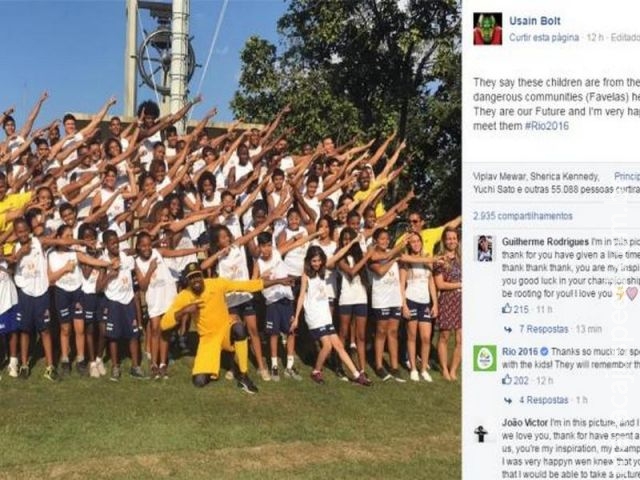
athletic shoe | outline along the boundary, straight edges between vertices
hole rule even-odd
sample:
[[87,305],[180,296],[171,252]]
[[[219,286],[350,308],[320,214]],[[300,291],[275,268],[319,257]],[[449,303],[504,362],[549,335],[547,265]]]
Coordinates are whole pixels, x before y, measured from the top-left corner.
[[391,369],[390,372],[389,372],[394,380],[399,383],[406,383],[406,379],[405,379],[402,377],[400,372],[399,369]]
[[284,370],[284,376],[287,378],[292,379],[298,381],[302,381],[302,377],[301,376],[298,372],[295,367],[291,367],[293,368],[288,368]]
[[269,381],[271,380],[271,376],[268,370],[266,369],[259,369],[258,372],[258,374],[262,380],[263,381]]
[[121,376],[121,371],[120,367],[116,366],[112,367],[111,372],[110,381],[117,382],[120,380]]
[[30,370],[28,366],[26,365],[22,365],[19,370],[18,376],[19,378],[24,380],[28,379],[28,378],[30,374]]
[[92,378],[100,378],[100,374],[96,362],[91,362],[89,368],[89,376]]
[[430,383],[434,381],[433,380],[427,370],[423,370],[420,375],[422,376],[423,380]]
[[103,362],[102,358],[98,357],[97,359],[96,357],[96,365],[98,372],[100,376],[104,376],[107,374],[106,369]]
[[376,369],[375,374],[384,382],[385,382],[391,379],[392,377],[387,370],[383,367],[379,367],[381,368]]
[[68,361],[64,362],[62,362],[60,363],[61,371],[61,376],[67,376],[71,375],[71,363]]
[[237,381],[237,386],[245,392],[249,394],[254,394],[258,392],[258,389],[248,376],[245,374],[239,374]]
[[277,366],[272,366],[271,369],[271,380],[272,380],[276,382],[280,381],[279,371]]
[[372,382],[369,380],[364,372],[361,372],[358,376],[358,377],[353,381],[359,385],[364,386],[372,386]]
[[320,371],[315,371],[311,373],[311,377],[314,382],[319,384],[323,384],[325,383],[322,372]]
[[234,379],[235,377],[235,375],[232,368],[225,373],[225,379],[230,381]]
[[86,376],[88,372],[88,364],[87,360],[82,360],[84,361],[76,362],[76,369],[77,373],[81,376]]
[[164,380],[168,380],[169,379],[168,370],[168,366],[164,364],[161,364],[159,367],[159,373],[160,377]]
[[349,381],[349,379],[346,373],[342,367],[340,366],[336,368],[336,376],[341,380],[347,382]]
[[11,365],[13,364],[9,364],[8,369],[8,373],[11,378],[18,378],[19,374],[19,367],[17,364]]
[[152,365],[151,368],[151,377],[153,380],[157,380],[161,379],[161,376],[160,371],[158,366],[154,365]]
[[146,379],[148,378],[145,374],[143,370],[140,366],[135,366],[137,367],[131,367],[130,371],[129,372],[130,376],[137,379]]
[[411,370],[410,375],[410,380],[415,382],[419,382],[420,381],[420,377],[417,370]]
[[56,369],[52,364],[45,369],[44,378],[45,378],[52,381],[57,381],[59,378],[59,376]]

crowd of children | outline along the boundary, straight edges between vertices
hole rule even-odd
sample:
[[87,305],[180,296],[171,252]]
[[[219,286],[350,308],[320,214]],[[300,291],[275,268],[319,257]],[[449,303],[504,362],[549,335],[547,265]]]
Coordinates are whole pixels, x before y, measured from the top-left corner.
[[[74,115],[64,115],[62,135],[56,121],[35,132],[33,126],[48,95],[43,94],[19,131],[10,108],[0,118],[6,137],[0,144],[0,329],[9,376],[27,379],[41,349],[45,362],[44,377],[51,380],[70,375],[107,376],[117,382],[121,376],[120,347],[126,342],[130,364],[129,374],[136,378],[169,378],[170,340],[175,338],[181,350],[188,351],[185,337],[191,326],[200,333],[200,343],[208,338],[201,305],[182,305],[179,319],[168,318],[181,291],[197,299],[213,283],[189,284],[190,274],[221,278],[231,283],[262,279],[262,291],[249,281],[247,290],[226,292],[224,298],[231,325],[231,344],[245,332],[260,380],[302,379],[294,363],[301,348],[308,348],[315,357],[311,379],[324,384],[323,369],[328,362],[339,378],[370,386],[367,364],[381,381],[406,382],[399,366],[406,361],[410,380],[432,382],[429,359],[435,329],[440,372],[446,380],[456,380],[461,358],[461,287],[459,217],[438,228],[425,228],[423,214],[412,209],[413,191],[394,203],[390,194],[406,163],[402,153],[406,145],[391,135],[380,143],[334,145],[330,136],[294,155],[287,147],[286,107],[263,129],[240,130],[237,122],[217,136],[210,137],[205,127],[216,112],[212,110],[187,134],[179,136],[175,126],[200,99],[194,99],[176,113],[162,117],[154,101],[140,104],[137,119],[124,129],[119,117],[110,116],[107,135],[99,129],[115,99],[110,99],[85,127],[78,131]],[[400,218],[409,222],[397,239],[389,229]],[[212,378],[208,370],[206,380],[194,367],[194,385],[204,385]],[[451,359],[447,350],[452,331],[456,346]],[[256,391],[243,370],[245,390]]]

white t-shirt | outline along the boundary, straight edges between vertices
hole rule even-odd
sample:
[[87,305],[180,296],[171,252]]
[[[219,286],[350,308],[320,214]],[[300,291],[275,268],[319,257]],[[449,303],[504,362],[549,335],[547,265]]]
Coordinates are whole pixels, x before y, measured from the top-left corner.
[[406,299],[422,304],[426,304],[430,303],[429,283],[429,279],[431,275],[431,270],[424,265],[415,264],[417,265],[407,265],[407,282],[405,290]]
[[161,133],[158,131],[151,136],[145,139],[140,146],[139,151],[141,153],[140,162],[144,169],[148,171],[149,166],[153,159],[153,146],[158,142],[162,142]]
[[[184,268],[190,263],[197,262],[197,257],[194,253],[190,255],[182,256],[178,257],[166,258],[165,262],[169,268],[173,277],[176,281],[180,279],[181,274]],[[179,241],[173,250],[179,250],[183,249],[194,248],[194,244],[186,230],[182,230]]]
[[[85,137],[78,131],[73,137],[69,139],[64,141],[62,149],[63,151],[67,148],[83,142]],[[63,165],[67,165],[77,159],[78,155],[77,154],[77,149],[68,156],[63,160]]]
[[[228,177],[230,169],[235,166],[238,165],[239,161],[237,154],[234,152],[229,158],[226,163],[222,166],[221,173],[225,180]],[[219,187],[223,185],[226,185],[226,183],[222,184],[218,184],[218,188]]]
[[10,153],[12,153],[25,143],[25,139],[21,136],[20,135],[16,135],[13,139],[9,140],[7,144],[7,148]]
[[315,218],[316,222],[320,217],[320,202],[317,197],[310,198],[306,196],[305,195],[304,200],[307,204],[314,212],[316,216]]
[[[120,261],[120,266],[117,277],[111,280],[107,285],[104,292],[105,295],[108,300],[127,305],[134,299],[134,293],[132,279],[132,271],[134,270],[135,266],[134,258],[121,252],[119,253]],[[103,260],[112,261],[106,251],[103,255]]]
[[221,204],[221,192],[220,190],[216,190],[213,195],[211,199],[207,199],[203,194],[202,199],[202,205],[205,209],[206,208],[214,206],[217,206]]
[[287,171],[295,166],[295,164],[292,157],[290,156],[284,156],[286,157],[282,157],[280,161],[279,168],[285,172],[286,173]]
[[83,272],[82,279],[82,284],[81,288],[83,293],[88,294],[95,294],[97,289],[96,287],[98,278],[100,273],[99,269],[95,268],[91,268],[89,276],[85,277]]
[[164,180],[163,178],[162,182],[156,184],[156,192],[160,193],[159,192],[166,187],[171,184],[171,180],[168,175],[165,175]]
[[387,273],[381,277],[371,271],[372,285],[372,308],[378,309],[400,307],[402,306],[402,300],[400,290],[399,269],[396,261]]
[[[341,290],[339,300],[339,305],[348,305],[367,304],[367,294],[366,289],[362,282],[359,271],[350,281],[348,276],[340,269],[338,269],[342,277]],[[351,268],[354,266],[355,262],[352,256],[346,256],[345,259]]]
[[[277,279],[288,278],[287,269],[277,249],[273,249],[271,259],[265,260],[260,257],[257,260],[258,268],[261,276],[270,279]],[[267,305],[272,304],[282,299],[286,299],[293,300],[294,298],[291,287],[278,284],[264,289],[262,293],[265,299]]]
[[315,329],[332,324],[332,319],[329,304],[327,281],[316,276],[313,278],[309,278],[307,290],[304,302],[304,308],[305,320],[309,329]]
[[101,200],[101,205],[104,205],[113,195],[117,195],[115,201],[111,204],[107,210],[107,216],[111,222],[114,218],[125,211],[125,202],[123,197],[120,192],[115,191],[111,191],[104,188],[100,188],[99,192]]
[[[31,247],[30,252],[17,263],[14,279],[16,286],[26,294],[33,297],[38,297],[44,294],[48,291],[49,285],[47,270],[47,260],[40,242],[36,237],[31,237]],[[16,242],[15,247],[15,253],[23,246],[20,242]]]
[[[232,280],[248,280],[249,276],[244,248],[232,246],[229,252],[226,256],[220,258],[217,265],[217,272],[220,277]],[[247,292],[231,292],[224,295],[228,308],[237,306],[249,301],[253,298],[252,294]]]
[[218,221],[221,225],[225,225],[230,231],[234,238],[235,239],[242,237],[242,231],[240,221],[238,217],[235,213],[231,213],[228,217],[224,215],[219,215]]
[[249,161],[246,165],[242,165],[238,162],[235,166],[235,180],[237,181],[243,177],[244,177],[249,174],[254,170],[253,163],[252,165]]
[[[289,276],[301,277],[304,269],[304,260],[308,247],[308,242],[291,250],[285,255],[284,262],[287,267]],[[285,238],[287,241],[299,234],[306,236],[308,233],[304,227],[299,227],[296,231],[290,230],[287,226],[284,230],[285,234]]]
[[[3,314],[18,303],[17,291],[13,280],[8,272],[8,263],[4,260],[0,260],[0,314]],[[2,328],[1,324],[0,328]]]
[[83,276],[78,261],[76,251],[62,251],[52,250],[48,256],[48,262],[50,270],[54,272],[63,268],[70,261],[75,262],[75,267],[72,272],[66,273],[55,282],[55,286],[69,292],[73,292],[81,288]]
[[[326,269],[326,274],[325,278],[329,289],[329,298],[334,299],[336,295],[337,289],[337,271],[327,268]],[[328,245],[323,245],[316,239],[311,242],[312,245],[320,247],[323,251],[328,259],[332,257],[335,253],[336,249],[336,242],[332,241]]]
[[137,257],[135,261],[138,268],[143,275],[146,275],[153,260],[157,262],[157,267],[151,276],[150,282],[145,294],[145,296],[149,315],[152,319],[165,313],[170,307],[177,294],[177,290],[175,282],[170,270],[161,254],[156,249],[152,249],[151,257],[147,260]]
[[[281,231],[285,229],[287,225],[286,219],[279,216],[274,222],[274,237],[277,237]],[[275,209],[280,204],[282,196],[284,190],[280,192],[273,191],[270,194]]]

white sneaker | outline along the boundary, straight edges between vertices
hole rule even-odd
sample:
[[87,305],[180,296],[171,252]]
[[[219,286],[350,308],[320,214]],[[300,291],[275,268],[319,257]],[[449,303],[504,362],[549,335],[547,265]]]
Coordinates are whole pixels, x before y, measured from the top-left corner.
[[420,381],[420,377],[417,370],[411,370],[410,375],[410,380],[416,382]]
[[18,366],[16,363],[15,365],[9,364],[8,368],[8,372],[9,376],[13,378],[17,378],[18,376]]
[[225,379],[231,381],[229,380],[233,380],[235,376],[233,371],[232,370],[228,370],[225,374]]
[[100,373],[97,366],[97,362],[91,362],[90,365],[89,369],[89,373],[91,378],[100,378]]
[[262,380],[265,381],[271,381],[271,376],[268,370],[269,369],[262,369],[257,371]]
[[424,381],[429,382],[433,382],[433,380],[428,371],[424,370],[421,373],[421,375]]
[[100,376],[105,376],[107,373],[102,359],[98,357],[97,359],[96,357],[96,366]]

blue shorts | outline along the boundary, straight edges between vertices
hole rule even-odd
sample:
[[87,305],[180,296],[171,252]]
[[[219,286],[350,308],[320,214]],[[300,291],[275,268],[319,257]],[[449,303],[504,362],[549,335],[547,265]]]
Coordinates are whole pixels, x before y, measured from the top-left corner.
[[239,305],[229,308],[228,310],[230,315],[235,315],[243,319],[247,316],[257,315],[256,314],[255,306],[253,300],[248,301],[243,303]]
[[133,300],[127,304],[122,304],[118,302],[107,300],[106,307],[108,311],[106,325],[106,338],[113,340],[122,339],[136,339],[139,335],[139,330],[138,326],[134,326],[136,319],[136,313],[135,304]]
[[0,315],[0,335],[12,333],[18,330],[18,325],[16,320],[17,310],[17,306],[14,306]]
[[431,323],[432,321],[429,305],[411,301],[412,300],[407,299],[406,302],[408,308],[410,312],[410,317],[408,320],[412,321],[416,321],[422,322]]
[[65,324],[70,322],[74,319],[83,319],[82,298],[82,293],[81,289],[70,292],[58,287],[54,287],[54,302],[60,324]]
[[269,335],[277,335],[280,333],[289,334],[291,319],[294,313],[293,308],[293,301],[288,299],[282,299],[266,306],[266,316],[265,333]]
[[400,307],[390,307],[386,308],[378,308],[380,309],[374,308],[372,310],[373,316],[376,321],[387,321],[391,319],[400,319],[401,315]]
[[50,301],[48,291],[42,295],[37,297],[33,297],[24,293],[21,289],[17,289],[18,297],[18,302],[16,318],[16,322],[20,331],[30,333],[34,331],[41,332],[48,329],[50,322],[50,311],[49,313]]
[[108,321],[108,301],[104,294],[97,294],[97,298],[96,317],[97,321],[105,323]]
[[84,317],[85,324],[91,324],[98,320],[98,295],[94,293],[92,294],[82,292],[82,306]]
[[309,333],[314,340],[320,340],[322,337],[334,334],[336,334],[335,327],[331,324],[325,326],[314,329],[309,329]]
[[339,305],[339,313],[341,316],[360,317],[367,317],[368,309],[366,304],[355,304],[351,305]]

